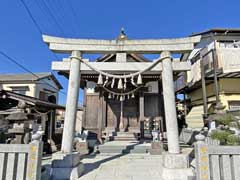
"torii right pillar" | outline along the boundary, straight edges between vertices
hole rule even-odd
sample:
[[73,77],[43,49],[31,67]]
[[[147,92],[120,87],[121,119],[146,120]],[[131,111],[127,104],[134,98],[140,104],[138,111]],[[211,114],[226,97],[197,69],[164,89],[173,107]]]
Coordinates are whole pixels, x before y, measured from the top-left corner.
[[168,57],[162,61],[162,80],[163,94],[165,111],[166,127],[167,131],[168,147],[168,152],[174,154],[180,153],[179,140],[178,135],[177,114],[176,109],[175,94],[174,87],[173,72],[171,55],[170,53],[165,51],[166,52],[162,52],[161,57],[161,58]]
[[161,58],[167,57],[162,61],[162,83],[164,103],[165,115],[166,126],[167,134],[168,149],[168,153],[163,155],[163,171],[162,175],[164,180],[188,180],[194,177],[194,173],[189,167],[189,158],[188,154],[181,153],[179,143],[179,138],[177,118],[175,95],[172,62],[171,53],[167,51],[161,52]]

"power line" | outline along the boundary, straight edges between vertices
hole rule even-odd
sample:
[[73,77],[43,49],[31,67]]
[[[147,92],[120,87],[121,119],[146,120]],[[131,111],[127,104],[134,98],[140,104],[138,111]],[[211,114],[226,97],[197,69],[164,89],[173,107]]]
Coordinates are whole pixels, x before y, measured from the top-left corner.
[[61,33],[65,36],[65,34],[62,28],[58,22],[54,15],[51,11],[51,10],[48,6],[47,2],[45,2],[45,0],[40,1],[42,2],[45,7],[47,11],[50,15],[55,23],[58,27]]
[[[24,70],[29,73],[38,78],[40,78],[40,77],[27,68],[25,67],[16,60],[11,57],[2,51],[0,49],[0,54],[5,57],[5,58],[9,60]],[[53,86],[47,82],[43,79],[41,80],[47,85],[57,90],[56,87]],[[63,94],[63,95],[67,96],[67,93],[61,90],[59,90],[59,93]],[[82,103],[78,100],[78,101],[80,104]]]
[[[43,32],[38,24],[36,20],[32,14],[28,7],[24,1],[25,0],[21,0],[22,3],[27,12],[37,29],[42,36]],[[15,60],[3,52],[1,50],[0,53],[1,54],[9,60],[13,62],[20,67],[26,71],[30,73],[39,78],[38,76],[28,69],[26,68]],[[43,2],[47,9],[49,13],[52,17],[55,22],[59,27],[60,31],[61,30],[61,26],[58,23],[54,16],[51,12],[47,5],[44,1],[45,0],[39,2]],[[67,95],[66,92],[62,92],[61,89],[59,92],[65,95],[65,96]],[[55,53],[54,53],[51,51],[55,57],[57,60],[58,58]],[[64,32],[62,30],[62,32],[64,36]],[[46,82],[48,85],[53,86],[51,85]],[[80,102],[79,99],[78,102]]]
[[[74,9],[71,3],[71,0],[68,0],[70,1],[66,2],[67,5],[70,9],[70,11],[72,15],[73,28],[77,37],[78,34],[78,27],[79,29],[78,24],[78,19]],[[58,2],[61,4],[61,1]],[[63,4],[65,1],[63,0]]]
[[27,12],[34,24],[38,30],[40,34],[43,34],[41,28],[40,27],[34,18],[31,12],[24,1],[25,0],[20,0],[22,3]]
[[[24,1],[25,0],[21,0],[22,3],[27,12],[31,19],[34,24],[41,35],[43,34],[43,32],[39,25],[38,24],[36,20],[32,14],[28,7]],[[58,59],[57,55],[51,51],[55,58]]]
[[[34,73],[33,72],[22,65],[14,59],[5,53],[1,51],[0,50],[0,54],[5,57],[5,58],[9,60],[21,68],[25,71],[29,73],[38,78],[41,78],[39,76]],[[43,80],[44,82],[44,83],[57,90],[56,87],[53,86],[47,82]],[[67,95],[66,92],[64,92],[60,90],[59,92],[65,95]]]
[[52,30],[53,29],[57,35],[58,33],[58,31],[54,28],[51,28],[52,27],[54,27],[55,24],[53,23],[51,18],[50,18],[48,14],[42,5],[39,1],[40,0],[34,0],[36,1],[32,1],[36,3],[37,7],[42,13],[40,14],[43,14],[44,18],[46,17],[46,21],[44,21],[44,25],[48,23],[49,24],[50,24],[50,28],[48,28]]
[[[56,18],[61,19],[61,24],[63,24],[63,25],[67,23],[67,27],[68,27],[67,30],[71,30],[72,35],[73,34],[76,34],[75,29],[74,31],[73,25],[71,19],[69,21],[69,12],[65,7],[67,6],[63,6],[61,3],[62,0],[61,1],[57,0],[56,2],[53,0],[49,1],[48,1],[45,3],[49,5],[49,9],[51,9]],[[61,11],[58,10],[61,9]],[[66,25],[64,26],[65,28],[66,26]]]

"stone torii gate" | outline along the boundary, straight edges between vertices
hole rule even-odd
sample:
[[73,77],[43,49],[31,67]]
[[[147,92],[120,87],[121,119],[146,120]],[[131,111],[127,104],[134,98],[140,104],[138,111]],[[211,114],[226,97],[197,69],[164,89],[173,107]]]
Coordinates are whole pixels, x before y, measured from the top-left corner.
[[[162,82],[166,124],[168,144],[168,153],[164,158],[164,165],[167,169],[182,168],[186,168],[186,157],[180,153],[177,120],[173,74],[174,71],[185,71],[190,70],[190,65],[186,62],[176,62],[172,61],[171,54],[181,54],[190,53],[194,48],[194,44],[200,42],[200,36],[174,39],[132,40],[125,39],[115,40],[76,39],[71,39],[47,36],[43,35],[43,41],[49,45],[50,50],[57,53],[64,53],[71,54],[70,58],[61,62],[52,62],[52,68],[53,70],[69,72],[69,79],[66,108],[65,119],[61,152],[65,155],[61,157],[69,156],[71,160],[77,156],[72,152],[73,144],[73,139],[77,108],[79,89],[79,85],[81,73],[94,73],[86,64],[80,62],[84,53],[89,54],[95,54],[93,53],[104,54],[116,53],[118,54],[125,53],[148,54],[160,54],[163,60],[147,72],[149,74],[153,74],[161,72],[162,78]],[[136,62],[120,63],[122,62],[87,62],[92,66],[104,72],[114,73],[129,72],[129,73],[142,70],[154,63],[148,62],[144,63]],[[73,168],[69,172],[68,177],[78,176],[80,172],[78,163],[73,164],[69,164],[69,168]],[[177,175],[175,170],[174,174],[179,177],[179,175]],[[170,171],[166,171],[167,175]],[[58,165],[55,166],[59,168]]]

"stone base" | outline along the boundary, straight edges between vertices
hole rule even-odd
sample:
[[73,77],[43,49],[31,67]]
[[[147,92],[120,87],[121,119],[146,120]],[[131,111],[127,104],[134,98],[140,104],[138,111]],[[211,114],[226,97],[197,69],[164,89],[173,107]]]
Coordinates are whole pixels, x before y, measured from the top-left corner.
[[156,141],[151,143],[151,148],[154,149],[163,149],[163,142],[159,141]]
[[149,149],[149,153],[152,155],[161,155],[163,150],[161,149]]
[[163,167],[171,169],[176,169],[189,168],[189,156],[186,154],[170,154],[168,153],[163,155]]
[[173,169],[163,168],[162,175],[162,179],[167,180],[195,180],[196,178],[196,176],[193,169],[189,168],[175,169]]
[[80,154],[81,155],[85,155],[89,153],[88,144],[86,141],[81,141],[83,142],[76,142],[76,152],[77,150]]
[[65,179],[73,180],[77,180],[83,173],[84,169],[84,165],[80,162],[77,166],[68,168],[64,167],[66,168],[51,168],[51,180],[67,180]]
[[50,174],[51,180],[65,180],[63,179],[75,180],[79,178],[83,172],[84,171],[84,167],[82,163],[80,161],[80,154],[77,152],[71,154],[67,154],[59,153],[53,154],[53,158],[52,163],[51,170]]
[[163,155],[163,169],[162,178],[165,180],[195,180],[195,176],[196,177],[194,172],[193,169],[189,168],[189,158],[188,154],[170,154],[168,153]]
[[151,155],[161,155],[163,151],[163,142],[159,141],[154,141],[156,142],[152,142],[151,145],[151,149],[149,151]]

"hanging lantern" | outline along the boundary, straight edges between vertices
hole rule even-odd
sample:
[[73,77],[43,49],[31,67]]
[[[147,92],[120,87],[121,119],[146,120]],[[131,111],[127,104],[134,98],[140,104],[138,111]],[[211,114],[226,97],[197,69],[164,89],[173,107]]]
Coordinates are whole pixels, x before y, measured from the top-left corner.
[[100,85],[104,84],[103,83],[103,78],[101,74],[99,74],[98,80],[97,84]]
[[130,99],[130,95],[128,93],[127,98],[128,99]]
[[109,93],[108,98],[109,99],[111,99],[112,98],[111,93]]
[[103,85],[104,87],[107,83],[108,81],[108,76],[106,76],[106,79]]
[[137,84],[140,85],[142,84],[142,78],[141,74],[139,74],[137,80]]
[[118,82],[118,89],[123,89],[122,81],[121,77]]
[[112,79],[111,88],[115,87],[114,86],[115,80],[115,78]]
[[135,96],[133,92],[131,98],[134,98]]

